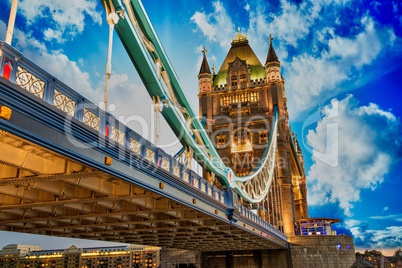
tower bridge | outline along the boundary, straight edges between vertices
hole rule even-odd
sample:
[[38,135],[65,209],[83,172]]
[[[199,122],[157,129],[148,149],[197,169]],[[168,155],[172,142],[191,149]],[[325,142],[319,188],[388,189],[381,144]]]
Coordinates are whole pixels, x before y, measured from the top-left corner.
[[42,70],[5,43],[1,43],[3,61],[14,64],[11,73],[4,76],[8,68],[3,66],[3,75],[0,79],[1,94],[0,171],[0,224],[1,230],[90,239],[200,250],[209,250],[273,248],[287,248],[287,241],[285,235],[238,202],[233,191],[218,188],[130,129],[49,74]]
[[[182,144],[189,161],[192,156],[204,170],[202,176],[159,148],[47,72],[40,68],[6,42],[0,44],[0,230],[148,245],[202,252],[247,251],[265,251],[266,263],[280,262],[280,268],[291,264],[289,249],[295,234],[305,234],[297,223],[308,218],[306,181],[301,150],[289,126],[284,82],[280,70],[280,65],[270,37],[266,61],[263,66],[249,45],[246,37],[238,32],[219,71],[210,70],[205,48],[198,78],[199,115],[207,124],[202,124],[188,103],[172,67],[140,1],[111,0],[103,3],[112,29],[116,31],[154,103],[164,105],[161,113]],[[280,254],[271,254],[279,249]]]
[[[234,204],[233,192],[219,189],[137,134],[117,121],[112,115],[105,113],[80,95],[18,54],[19,60],[12,70],[17,70],[10,80],[0,78],[1,95],[0,178],[0,225],[2,230],[91,239],[202,250],[265,248],[283,248],[287,246],[286,236],[243,206]],[[15,59],[17,51],[1,42],[3,57]],[[233,217],[229,219],[230,209],[236,206]],[[111,127],[107,137],[106,120]]]

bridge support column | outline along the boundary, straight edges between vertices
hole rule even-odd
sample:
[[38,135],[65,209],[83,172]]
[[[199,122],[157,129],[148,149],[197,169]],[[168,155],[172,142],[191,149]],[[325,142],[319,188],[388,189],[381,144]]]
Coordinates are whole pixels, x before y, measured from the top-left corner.
[[293,236],[295,235],[294,230],[294,217],[292,212],[294,211],[293,208],[293,202],[292,188],[291,184],[287,184],[282,182],[280,182],[280,186],[282,199],[282,212],[283,218],[284,234],[288,236]]
[[290,156],[283,142],[278,142],[278,148],[277,163],[279,163],[278,174],[280,178],[279,181],[280,192],[282,205],[282,214],[284,233],[287,236],[294,236],[295,211],[292,181],[291,172],[290,160]]

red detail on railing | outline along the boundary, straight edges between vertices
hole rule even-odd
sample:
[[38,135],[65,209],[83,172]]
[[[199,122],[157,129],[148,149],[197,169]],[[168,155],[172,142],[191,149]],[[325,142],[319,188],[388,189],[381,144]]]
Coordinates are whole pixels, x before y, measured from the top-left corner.
[[3,77],[8,80],[10,80],[10,77],[12,69],[12,61],[7,58],[5,59],[5,63],[3,71]]
[[109,127],[110,126],[106,125],[105,130],[105,136],[108,137],[109,135]]

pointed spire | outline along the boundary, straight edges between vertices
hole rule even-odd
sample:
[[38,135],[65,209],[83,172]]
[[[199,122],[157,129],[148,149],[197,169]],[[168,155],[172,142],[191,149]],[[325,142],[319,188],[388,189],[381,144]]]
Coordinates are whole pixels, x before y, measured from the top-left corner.
[[208,73],[206,74],[211,74],[210,68],[207,60],[206,54],[207,50],[206,51],[205,45],[202,51],[203,53],[203,59],[200,70],[199,75],[201,74]]
[[278,58],[273,47],[272,42],[273,39],[270,33],[269,35],[269,39],[268,37],[269,44],[269,48],[267,56],[265,65],[270,62],[275,62],[273,61],[279,62]]

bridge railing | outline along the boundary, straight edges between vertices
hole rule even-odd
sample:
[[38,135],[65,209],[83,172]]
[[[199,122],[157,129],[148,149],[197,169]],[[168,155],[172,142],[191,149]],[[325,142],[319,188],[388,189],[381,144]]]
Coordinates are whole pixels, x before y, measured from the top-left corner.
[[19,52],[12,47],[5,43],[0,41],[0,76],[19,86],[41,100],[57,108],[65,113],[67,117],[71,117],[86,125],[89,130],[98,135],[100,139],[104,139],[123,149],[128,151],[146,161],[155,168],[158,168],[170,174],[220,203],[228,207],[237,207],[238,212],[242,217],[246,218],[267,229],[274,229],[271,225],[245,207],[239,204],[228,195],[226,191],[222,191],[168,154],[119,121],[112,115],[104,111],[84,97],[44,70],[27,59]]

